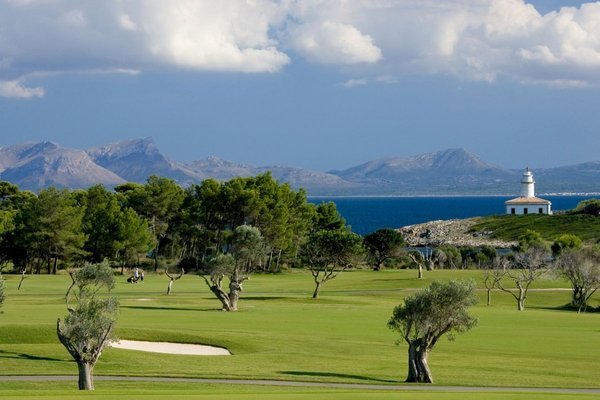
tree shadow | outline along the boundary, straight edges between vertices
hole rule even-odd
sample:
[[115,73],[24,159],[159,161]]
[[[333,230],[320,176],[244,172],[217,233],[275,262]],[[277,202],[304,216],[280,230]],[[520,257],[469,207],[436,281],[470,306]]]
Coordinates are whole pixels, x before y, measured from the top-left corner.
[[261,297],[255,296],[251,296],[245,297],[243,296],[239,299],[242,300],[262,301],[275,300],[280,300],[287,299],[287,297],[279,296],[259,296]]
[[145,306],[123,306],[123,305],[118,308],[124,309],[145,310],[155,310],[178,311],[221,311],[221,308],[197,308],[175,307],[167,307]]
[[[578,308],[568,304],[565,305],[549,307],[551,306],[532,306],[528,308],[535,309],[545,310],[560,311],[565,311],[577,313],[579,312]],[[583,314],[589,314],[600,313],[600,307],[594,307],[588,306],[584,312],[583,308],[580,312]]]
[[290,375],[299,376],[322,377],[329,377],[349,379],[355,379],[360,380],[377,382],[394,383],[399,383],[395,380],[381,379],[364,376],[348,374],[343,374],[327,372],[305,371],[279,371],[279,373]]
[[22,360],[45,361],[65,361],[64,359],[48,357],[38,356],[24,353],[12,352],[8,352],[4,350],[0,350],[0,358],[20,359]]

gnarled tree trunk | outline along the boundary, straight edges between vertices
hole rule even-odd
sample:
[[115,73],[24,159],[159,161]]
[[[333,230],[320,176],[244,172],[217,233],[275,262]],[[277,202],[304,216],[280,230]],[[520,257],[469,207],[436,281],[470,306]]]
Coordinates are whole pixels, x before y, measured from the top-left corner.
[[420,383],[433,383],[433,378],[428,364],[429,350],[426,346],[421,345],[420,341],[412,341],[409,343],[408,356],[408,374],[405,382]]
[[77,361],[79,376],[78,380],[78,384],[79,390],[94,390],[93,377],[93,373],[94,365],[88,362],[87,363],[82,361]]

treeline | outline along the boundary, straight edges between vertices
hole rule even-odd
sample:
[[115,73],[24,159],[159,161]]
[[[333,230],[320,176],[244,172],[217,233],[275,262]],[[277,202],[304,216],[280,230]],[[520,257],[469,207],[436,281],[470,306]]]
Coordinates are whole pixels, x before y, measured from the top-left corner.
[[253,177],[236,178],[223,183],[210,179],[184,189],[170,179],[154,176],[149,177],[145,184],[129,183],[118,186],[112,192],[99,185],[85,190],[43,189],[37,195],[6,182],[0,182],[0,267],[12,264],[14,270],[29,273],[55,273],[61,268],[82,266],[85,262],[97,262],[108,260],[122,268],[137,265],[145,259],[147,268],[157,269],[167,260],[186,268],[202,270],[217,255],[231,252],[235,229],[241,226],[250,226],[259,230],[266,252],[257,264],[257,270],[278,271],[283,264],[294,265],[298,260],[300,247],[306,242],[309,235],[319,230],[349,229],[333,203],[313,204],[308,202],[305,191],[291,189],[289,185],[279,183],[268,173]]

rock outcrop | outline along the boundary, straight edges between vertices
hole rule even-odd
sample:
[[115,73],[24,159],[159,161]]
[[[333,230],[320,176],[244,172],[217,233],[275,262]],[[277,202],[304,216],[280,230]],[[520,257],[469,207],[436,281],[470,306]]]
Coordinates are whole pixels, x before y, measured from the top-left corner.
[[403,236],[407,244],[414,247],[429,246],[436,247],[444,245],[449,245],[459,247],[472,246],[474,247],[486,245],[498,248],[509,248],[517,244],[516,242],[497,239],[491,237],[492,232],[470,232],[471,228],[477,223],[478,218],[470,218],[468,219],[439,220],[418,224],[403,227],[398,230]]

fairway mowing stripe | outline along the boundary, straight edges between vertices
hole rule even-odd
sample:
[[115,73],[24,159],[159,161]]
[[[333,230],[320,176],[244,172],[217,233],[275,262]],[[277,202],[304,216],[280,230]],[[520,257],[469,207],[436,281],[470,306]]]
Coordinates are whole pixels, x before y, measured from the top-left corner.
[[[95,376],[94,381],[155,382],[178,383],[221,384],[251,385],[264,386],[293,387],[310,387],[367,390],[425,391],[446,392],[505,392],[528,393],[585,394],[600,394],[600,389],[578,388],[538,388],[516,387],[480,387],[458,386],[412,385],[384,385],[316,382],[264,380],[218,379],[161,377],[134,377],[112,376]],[[43,376],[0,376],[0,382],[17,381],[76,381],[79,377],[62,375],[56,376]]]

